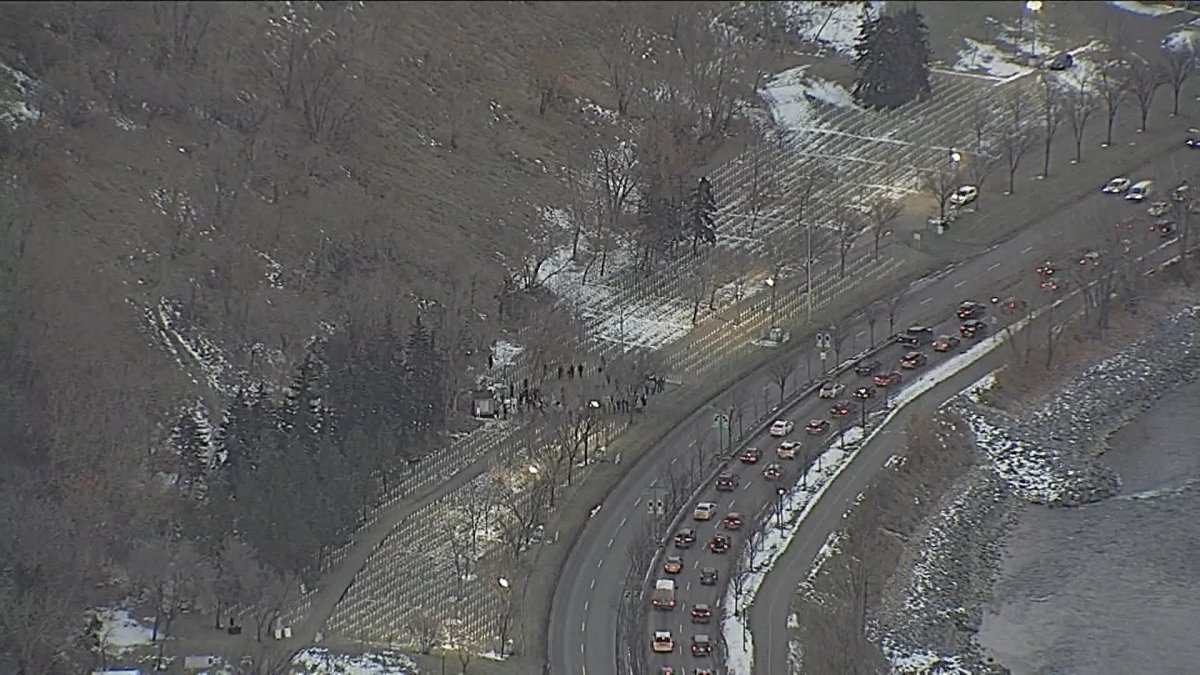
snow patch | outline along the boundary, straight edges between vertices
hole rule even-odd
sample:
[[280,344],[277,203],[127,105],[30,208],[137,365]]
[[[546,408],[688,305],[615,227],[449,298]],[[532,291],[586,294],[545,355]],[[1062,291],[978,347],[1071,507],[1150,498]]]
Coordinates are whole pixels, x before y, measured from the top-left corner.
[[1118,9],[1128,12],[1144,16],[1156,17],[1174,13],[1180,9],[1178,8],[1169,6],[1164,3],[1148,3],[1135,1],[1117,0],[1110,0],[1109,4]]
[[497,340],[492,346],[491,351],[493,362],[495,367],[506,367],[515,365],[517,357],[526,350],[523,346],[504,340]]
[[767,103],[776,126],[791,131],[811,128],[816,125],[818,117],[814,99],[808,94],[808,84],[804,77],[807,67],[803,66],[781,72],[768,81],[760,91],[761,96]]
[[36,83],[25,74],[0,62],[0,123],[13,129],[23,124],[37,121],[41,116],[41,112],[29,104],[28,100],[36,87]]
[[325,648],[312,647],[297,654],[293,661],[293,665],[300,668],[308,675],[416,675],[416,665],[411,659],[403,654],[389,650],[359,654],[336,654]]
[[795,31],[803,41],[819,44],[843,55],[852,55],[860,33],[864,9],[874,14],[880,11],[885,3],[799,1],[782,2],[784,12],[788,19],[789,28]]
[[152,644],[153,629],[152,619],[138,620],[128,609],[112,608],[100,608],[92,612],[101,625],[97,635],[106,652],[114,656],[136,648]]
[[1001,78],[1005,78],[1017,76],[1032,72],[1032,68],[1011,62],[1012,54],[1003,50],[998,46],[978,41],[971,38],[964,38],[964,46],[958,50],[958,60],[952,68],[957,71],[972,73],[982,73]]
[[1164,50],[1175,52],[1188,50],[1194,53],[1197,48],[1197,41],[1200,36],[1200,30],[1192,29],[1189,28],[1176,31],[1169,34],[1163,39],[1162,44]]

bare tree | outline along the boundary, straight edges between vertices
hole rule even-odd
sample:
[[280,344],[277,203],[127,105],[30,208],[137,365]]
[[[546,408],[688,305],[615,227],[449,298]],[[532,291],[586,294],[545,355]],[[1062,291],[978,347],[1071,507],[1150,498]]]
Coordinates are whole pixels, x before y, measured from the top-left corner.
[[1138,104],[1140,116],[1140,132],[1146,131],[1149,112],[1155,95],[1158,90],[1164,83],[1162,76],[1151,64],[1139,59],[1134,59],[1130,64],[1128,87],[1130,92]]
[[773,361],[770,367],[770,372],[774,382],[779,387],[779,406],[783,405],[785,398],[786,385],[788,381],[795,373],[796,363],[790,356],[782,356]]
[[985,154],[970,155],[964,163],[967,177],[973,186],[977,188],[978,194],[973,204],[976,211],[981,208],[984,187],[990,177],[998,168],[1001,160],[999,155]]
[[152,4],[152,13],[155,29],[152,40],[156,53],[156,67],[161,70],[169,64],[177,64],[184,69],[191,69],[196,62],[213,17],[215,5],[208,3],[185,1],[186,2],[156,2]]
[[1127,72],[1120,62],[1114,59],[1105,61],[1098,66],[1098,78],[1099,95],[1104,102],[1107,122],[1105,147],[1111,146],[1113,142],[1113,131],[1116,118],[1122,105],[1125,101],[1128,89],[1126,85]]
[[1059,94],[1055,90],[1051,79],[1043,75],[1042,80],[1043,88],[1043,94],[1041,122],[1043,138],[1043,146],[1044,152],[1042,177],[1048,177],[1052,145],[1055,134],[1062,120],[1062,105]]
[[1028,130],[1025,119],[1028,113],[1027,94],[1023,87],[1019,86],[1012,90],[1005,102],[1005,111],[1007,119],[1006,130],[1001,136],[1001,144],[1008,171],[1009,183],[1008,194],[1013,194],[1015,190],[1015,175],[1024,156],[1034,143],[1034,137]]
[[601,58],[605,67],[607,83],[612,91],[618,115],[626,115],[633,96],[633,90],[637,81],[635,70],[640,59],[639,49],[644,41],[640,28],[627,15],[608,18],[602,27]]
[[878,259],[880,247],[880,241],[893,221],[901,214],[902,207],[899,201],[887,196],[880,195],[869,202],[868,213],[873,243],[873,256]]
[[1182,40],[1166,49],[1163,68],[1168,84],[1172,87],[1173,100],[1172,116],[1178,116],[1181,91],[1185,83],[1195,73],[1197,62],[1197,56],[1195,48],[1190,40]]
[[1081,161],[1083,139],[1085,135],[1088,122],[1098,110],[1098,102],[1091,90],[1092,82],[1086,78],[1080,80],[1077,86],[1070,89],[1068,94],[1067,109],[1067,116],[1072,130],[1075,147],[1075,153],[1074,164]]
[[887,303],[889,330],[890,335],[895,333],[895,319],[903,299],[902,295],[898,294],[890,297]]
[[872,302],[867,304],[863,310],[863,314],[868,324],[869,332],[870,348],[875,348],[875,330],[881,308],[877,303]]
[[445,626],[443,620],[432,612],[426,609],[421,609],[407,623],[406,628],[420,653],[428,656],[441,640],[445,630]]
[[539,115],[543,115],[563,99],[567,81],[567,77],[565,69],[568,62],[566,53],[560,48],[549,46],[537,51],[533,56],[529,72],[532,79],[532,86],[538,102]]
[[989,141],[994,129],[997,103],[994,96],[989,92],[972,98],[970,114],[970,123],[975,142],[973,152],[977,154],[990,154],[991,150]]
[[446,145],[453,150],[459,148],[459,141],[469,114],[473,107],[471,87],[474,79],[472,70],[464,61],[461,55],[450,50],[435,57],[431,65],[436,83],[431,86],[435,91],[440,108],[440,114]]
[[858,212],[847,205],[839,205],[836,213],[837,245],[839,260],[839,278],[844,278],[846,269],[846,258],[858,234],[857,223],[851,215]]
[[957,172],[947,164],[927,170],[921,175],[920,184],[922,190],[929,196],[934,199],[937,205],[939,217],[944,220],[946,216],[946,209],[950,199],[959,187]]

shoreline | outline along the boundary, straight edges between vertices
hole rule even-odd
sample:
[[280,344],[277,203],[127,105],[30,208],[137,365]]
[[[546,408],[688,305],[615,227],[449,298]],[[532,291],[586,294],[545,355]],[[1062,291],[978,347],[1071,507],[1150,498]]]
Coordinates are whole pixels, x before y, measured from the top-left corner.
[[1200,309],[1194,303],[1194,293],[1188,292],[1189,301],[1176,297],[1172,312],[1145,328],[1140,339],[1094,361],[1061,382],[1037,403],[1016,413],[1007,412],[995,398],[994,375],[952,399],[945,407],[967,421],[979,447],[980,461],[941,495],[934,514],[923,521],[913,542],[920,542],[894,570],[876,619],[881,641],[897,672],[929,672],[910,668],[903,655],[921,655],[922,668],[939,662],[943,672],[1011,672],[976,640],[985,612],[994,605],[993,593],[999,569],[1008,551],[1011,530],[1025,510],[1041,507],[1071,507],[1111,498],[1120,491],[1120,478],[1100,460],[1109,449],[1109,440],[1163,396],[1199,377]]

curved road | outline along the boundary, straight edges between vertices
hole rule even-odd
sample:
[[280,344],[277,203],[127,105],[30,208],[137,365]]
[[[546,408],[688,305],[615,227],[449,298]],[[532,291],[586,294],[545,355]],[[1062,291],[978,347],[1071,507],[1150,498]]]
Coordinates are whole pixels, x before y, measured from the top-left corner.
[[[673,463],[690,460],[692,442],[701,435],[712,436],[713,407],[706,407],[686,419],[631,468],[583,532],[568,559],[553,599],[548,643],[553,674],[617,674],[616,655],[617,611],[630,566],[629,548],[654,518],[647,512],[647,501],[661,494],[654,481]],[[1096,223],[1093,214],[1107,212],[1119,219],[1144,214],[1144,206],[1138,207],[1115,196],[1091,194],[1051,222],[1026,228],[1005,242],[938,275],[916,283],[901,292],[903,298],[895,321],[898,328],[914,323],[940,323],[964,297],[984,300],[1006,284],[1003,279],[1019,283],[1021,296],[1032,299],[1037,292],[1033,271],[1046,257],[1070,264],[1085,245],[1102,248],[1116,236],[1107,223]],[[1195,156],[1185,149],[1165,156],[1132,176],[1156,178],[1160,190],[1166,190],[1179,165],[1194,165]],[[777,396],[766,366],[742,379],[737,386],[754,396],[768,387]],[[1146,248],[1160,241],[1143,226],[1119,234]],[[810,338],[802,338],[792,350],[801,363]],[[861,342],[868,329],[864,319],[849,330]],[[687,625],[677,650],[686,650],[691,633]],[[876,326],[877,334],[886,334],[886,316]],[[720,597],[719,587],[711,591],[711,598]],[[777,642],[769,639],[755,642],[764,645]],[[690,655],[684,659],[690,666],[695,661]],[[779,645],[786,655],[786,638]],[[650,634],[642,643],[649,649]],[[719,618],[714,616],[713,635]],[[701,549],[696,547],[693,561]]]

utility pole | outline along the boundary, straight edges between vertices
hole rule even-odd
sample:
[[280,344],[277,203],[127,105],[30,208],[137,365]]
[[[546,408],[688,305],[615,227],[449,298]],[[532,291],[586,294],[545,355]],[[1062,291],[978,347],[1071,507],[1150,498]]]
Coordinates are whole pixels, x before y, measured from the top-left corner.
[[811,223],[804,224],[806,236],[806,254],[805,263],[806,285],[806,320],[811,321],[813,312],[812,285],[812,278],[811,265],[813,264],[812,257],[812,228]]

